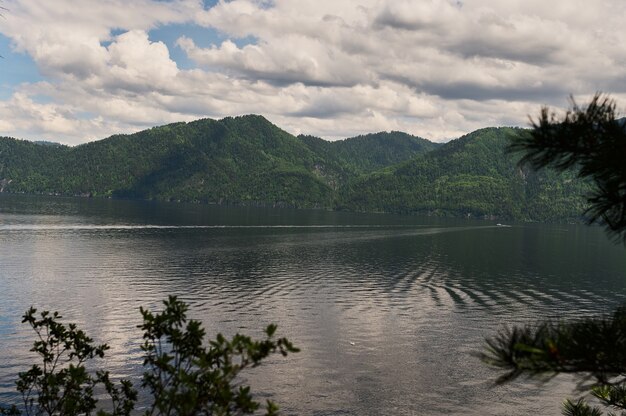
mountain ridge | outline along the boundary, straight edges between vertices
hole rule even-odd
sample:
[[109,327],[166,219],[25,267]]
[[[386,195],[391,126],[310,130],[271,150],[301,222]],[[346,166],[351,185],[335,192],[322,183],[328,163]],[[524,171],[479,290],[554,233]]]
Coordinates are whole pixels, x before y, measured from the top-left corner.
[[0,138],[0,177],[3,192],[14,192],[113,197],[227,204],[279,206],[385,212],[420,213],[436,215],[475,216],[531,220],[572,220],[583,211],[585,186],[571,176],[520,171],[514,156],[506,154],[505,147],[516,135],[528,134],[528,130],[517,128],[483,128],[442,145],[398,131],[375,133],[334,141],[303,135],[295,137],[257,114],[216,120],[206,119],[163,125],[131,134],[121,134],[72,147],[43,145],[6,137]]

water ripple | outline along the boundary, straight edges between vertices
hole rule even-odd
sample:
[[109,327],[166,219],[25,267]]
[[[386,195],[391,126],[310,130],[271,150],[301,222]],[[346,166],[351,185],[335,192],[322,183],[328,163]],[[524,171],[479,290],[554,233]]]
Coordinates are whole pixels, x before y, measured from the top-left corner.
[[[492,388],[495,373],[470,357],[483,346],[483,339],[502,325],[530,322],[539,317],[559,317],[584,313],[598,313],[622,301],[626,295],[623,255],[604,244],[603,236],[583,228],[588,237],[574,244],[561,233],[544,232],[534,228],[427,224],[393,225],[334,224],[220,225],[104,224],[77,216],[25,218],[0,214],[0,331],[2,351],[16,351],[0,359],[0,401],[11,401],[14,375],[33,361],[26,352],[33,333],[19,323],[21,313],[30,306],[61,311],[97,340],[112,345],[106,363],[116,376],[138,378],[141,372],[141,337],[136,328],[140,323],[139,307],[160,308],[162,299],[173,293],[189,303],[191,316],[202,321],[210,334],[245,332],[257,336],[272,321],[303,350],[285,360],[275,358],[246,376],[262,397],[272,397],[282,405],[285,414],[311,415],[332,414],[484,414],[487,408],[494,414],[558,413],[559,403],[573,385],[567,379],[546,390],[527,385]],[[549,247],[552,258],[568,255],[562,271],[544,253]],[[525,243],[541,238],[543,251]],[[601,248],[588,257],[585,253],[598,244]]]

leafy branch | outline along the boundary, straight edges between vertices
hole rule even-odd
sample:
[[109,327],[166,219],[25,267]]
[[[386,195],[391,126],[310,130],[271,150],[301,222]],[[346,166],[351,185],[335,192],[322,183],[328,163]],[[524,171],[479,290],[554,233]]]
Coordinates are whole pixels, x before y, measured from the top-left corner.
[[[266,327],[264,340],[256,340],[238,333],[230,341],[220,334],[205,346],[205,331],[199,321],[187,318],[188,305],[171,295],[164,303],[165,309],[159,314],[140,308],[144,323],[138,327],[144,331],[142,349],[145,354],[142,386],[152,395],[146,415],[233,415],[254,413],[261,405],[253,399],[250,388],[239,384],[236,377],[245,369],[258,366],[263,359],[274,353],[285,355],[300,351],[286,338],[275,339],[276,325]],[[33,365],[28,371],[20,373],[16,385],[23,402],[23,406],[0,407],[0,415],[20,415],[35,416],[50,415],[73,416],[77,415],[122,416],[131,415],[137,401],[138,393],[129,380],[112,381],[109,372],[103,370],[87,371],[86,364],[94,359],[103,358],[109,347],[105,344],[98,345],[74,324],[64,325],[58,312],[43,311],[38,316],[36,308],[30,308],[23,317],[23,322],[29,324],[37,336],[32,349],[41,359],[42,363]],[[278,407],[268,399],[266,406],[266,415],[277,415]],[[109,398],[111,404],[106,407],[99,406],[98,393]]]

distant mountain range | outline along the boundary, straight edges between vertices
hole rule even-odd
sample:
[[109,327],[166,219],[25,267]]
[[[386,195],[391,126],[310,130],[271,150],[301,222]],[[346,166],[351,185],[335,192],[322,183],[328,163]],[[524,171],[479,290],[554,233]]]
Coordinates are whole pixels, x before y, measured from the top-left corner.
[[311,136],[294,136],[277,127],[261,116],[250,115],[219,120],[204,119],[188,123],[175,123],[127,135],[115,135],[106,139],[72,147],[0,137],[0,192],[94,196],[228,204],[337,209],[360,211],[484,217],[523,220],[577,220],[585,206],[584,194],[589,186],[569,173],[559,174],[549,171],[537,173],[518,168],[515,157],[504,152],[510,140],[529,131],[516,128],[488,128],[479,130],[445,144],[439,144],[401,132],[370,134],[332,142]]

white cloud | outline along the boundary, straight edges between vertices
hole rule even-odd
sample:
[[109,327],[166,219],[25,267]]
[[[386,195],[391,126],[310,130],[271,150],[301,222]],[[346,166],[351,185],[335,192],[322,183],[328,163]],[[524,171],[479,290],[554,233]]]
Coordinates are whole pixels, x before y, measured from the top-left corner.
[[69,144],[78,144],[90,139],[92,140],[116,130],[123,131],[124,126],[114,121],[106,121],[100,116],[83,119],[73,106],[61,105],[53,103],[42,104],[33,100],[26,94],[17,92],[9,99],[0,103],[0,117],[3,121],[0,126],[6,135],[21,138],[26,137],[32,139],[50,140],[50,139]]
[[236,76],[240,76],[250,79],[260,79],[280,85],[300,82],[308,85],[341,86],[353,85],[370,81],[367,69],[360,66],[360,62],[353,60],[351,56],[331,45],[324,44],[318,39],[298,35],[294,36],[286,35],[280,43],[263,43],[245,46],[240,48],[230,40],[224,41],[221,45],[205,49],[198,48],[191,39],[183,37],[178,40],[178,45],[195,61],[205,67],[222,69]]
[[108,48],[108,68],[99,76],[109,79],[109,87],[114,88],[123,88],[128,90],[153,91],[160,91],[166,89],[172,89],[168,85],[177,75],[179,71],[175,62],[170,59],[167,46],[161,42],[150,42],[146,32],[139,30],[133,30],[120,35],[115,40]]
[[[31,56],[46,81],[15,86],[13,96],[0,104],[0,133],[29,138],[45,138],[73,143],[175,121],[253,113],[262,114],[289,131],[335,138],[379,130],[402,130],[440,141],[489,125],[527,125],[527,114],[536,114],[541,104],[563,105],[568,94],[589,95],[598,90],[613,92],[618,99],[626,95],[626,30],[623,25],[626,4],[618,0],[600,0],[592,4],[578,0],[510,0],[506,2],[437,0],[276,0],[272,2],[248,0],[222,1],[205,11],[200,0],[71,1],[6,0],[10,11],[0,29],[11,40],[15,49]],[[150,30],[174,24],[197,24],[220,32],[223,40],[203,48],[204,40],[182,35],[173,47],[180,48],[197,67],[189,70],[175,62],[166,44],[150,38]]]

